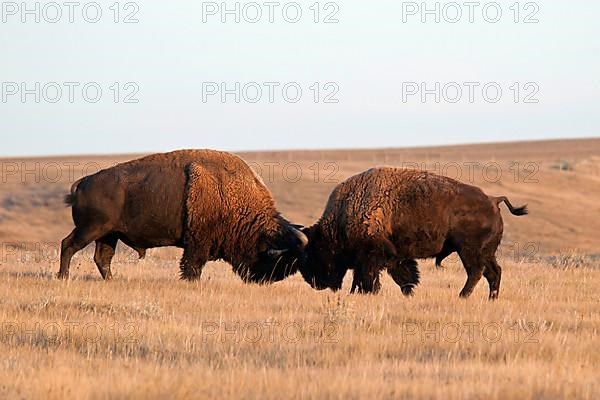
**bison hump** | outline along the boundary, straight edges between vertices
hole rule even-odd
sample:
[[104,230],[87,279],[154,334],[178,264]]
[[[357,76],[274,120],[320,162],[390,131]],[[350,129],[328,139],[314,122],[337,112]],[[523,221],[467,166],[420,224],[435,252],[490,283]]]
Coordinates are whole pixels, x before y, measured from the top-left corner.
[[199,163],[192,163],[188,169],[188,178],[186,192],[186,227],[194,231],[205,226],[209,222],[209,218],[214,218],[220,215],[223,207],[220,185],[216,177]]
[[363,222],[366,226],[367,230],[367,234],[370,236],[380,236],[390,232],[391,228],[390,220],[386,218],[384,211],[382,207],[377,207],[376,209],[370,210],[365,214]]

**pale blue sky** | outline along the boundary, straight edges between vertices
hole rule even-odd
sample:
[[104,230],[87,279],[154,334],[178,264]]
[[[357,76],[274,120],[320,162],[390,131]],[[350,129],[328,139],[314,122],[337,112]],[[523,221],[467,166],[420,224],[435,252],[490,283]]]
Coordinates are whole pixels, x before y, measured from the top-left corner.
[[[32,88],[35,82],[97,82],[104,91],[101,100],[94,104],[85,102],[76,88],[74,103],[69,103],[66,90],[58,103],[34,102],[30,94],[22,104],[19,92],[0,102],[0,156],[19,155],[149,152],[191,147],[206,147],[233,150],[369,147],[393,147],[509,140],[600,136],[600,23],[600,3],[589,1],[537,1],[536,24],[515,23],[512,2],[500,2],[503,18],[496,24],[484,21],[482,6],[475,9],[473,24],[465,14],[458,23],[421,21],[420,14],[403,16],[404,1],[340,1],[335,24],[313,23],[312,1],[298,1],[304,15],[295,25],[284,21],[280,7],[274,11],[275,23],[269,23],[265,14],[259,23],[221,23],[219,15],[203,17],[203,2],[143,1],[139,5],[138,24],[113,23],[112,1],[100,2],[104,15],[98,24],[84,22],[80,9],[74,12],[75,23],[68,23],[66,14],[59,23],[20,23],[20,15],[4,10],[0,24],[0,83],[25,82]],[[232,88],[235,82],[295,82],[304,90],[299,103],[287,103],[276,88],[274,104],[267,101],[266,88],[259,103],[221,101],[216,95],[202,102],[203,82],[225,82]],[[437,82],[479,82],[473,103],[469,103],[466,86],[460,102],[434,101],[431,94],[423,104],[417,94],[402,102],[403,82],[426,82],[430,89]],[[114,82],[135,82],[139,87],[138,104],[113,103],[110,87]],[[312,83],[336,82],[338,104],[313,103]],[[504,91],[497,104],[484,101],[481,86],[493,81]],[[538,103],[524,103],[522,97],[533,90],[526,82],[536,83]],[[520,102],[513,102],[513,83],[520,82]],[[520,2],[520,20],[535,9]],[[326,1],[320,3],[320,19],[334,9],[323,10]],[[433,9],[436,1],[426,2]]]

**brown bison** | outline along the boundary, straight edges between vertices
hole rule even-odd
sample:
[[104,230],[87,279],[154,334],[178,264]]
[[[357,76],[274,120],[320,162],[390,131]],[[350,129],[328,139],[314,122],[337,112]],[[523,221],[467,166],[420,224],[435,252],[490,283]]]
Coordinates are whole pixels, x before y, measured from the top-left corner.
[[103,279],[112,278],[110,264],[119,240],[136,250],[143,257],[146,249],[165,246],[175,246],[185,249],[180,266],[182,279],[198,280],[206,261],[221,259],[233,265],[234,270],[246,281],[265,282],[281,280],[298,270],[293,264],[283,264],[278,261],[285,252],[301,251],[307,243],[306,236],[281,216],[276,210],[272,196],[262,181],[243,160],[232,154],[209,150],[184,150],[161,154],[156,154],[108,168],[75,183],[66,199],[67,204],[71,205],[75,229],[62,241],[59,278],[68,279],[71,257],[94,240],[96,247],[94,259]]
[[437,266],[451,253],[457,251],[469,277],[459,296],[468,297],[483,274],[489,283],[491,300],[498,297],[501,277],[501,268],[496,261],[495,254],[503,233],[503,223],[498,205],[504,201],[513,215],[527,214],[526,206],[514,208],[506,197],[490,197],[478,188],[449,178],[421,171],[382,167],[374,168],[354,176],[337,186],[330,196],[323,215],[315,225],[303,230],[310,240],[302,259],[300,270],[305,280],[318,289],[330,288],[336,290],[341,288],[343,278],[348,269],[354,268],[353,292],[376,292],[380,289],[379,274],[385,268],[405,294],[409,295],[420,280],[416,260],[435,257]]

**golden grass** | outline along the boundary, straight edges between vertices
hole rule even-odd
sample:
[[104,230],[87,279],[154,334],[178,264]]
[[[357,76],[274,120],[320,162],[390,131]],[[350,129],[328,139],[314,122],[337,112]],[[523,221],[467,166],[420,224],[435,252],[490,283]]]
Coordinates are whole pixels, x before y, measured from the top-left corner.
[[[73,279],[66,283],[52,279],[58,268],[58,242],[72,230],[70,211],[61,201],[76,178],[134,156],[79,157],[17,160],[1,159],[0,216],[0,398],[95,398],[245,398],[268,399],[295,398],[478,398],[493,399],[600,398],[598,367],[600,363],[600,256],[598,245],[600,226],[600,139],[493,144],[428,148],[337,151],[262,152],[242,154],[243,158],[258,167],[284,215],[294,222],[311,224],[319,217],[332,188],[347,177],[376,165],[410,166],[415,163],[438,172],[458,165],[463,181],[482,187],[489,195],[507,195],[516,206],[528,202],[531,214],[522,218],[511,217],[503,208],[505,232],[499,258],[505,272],[499,302],[487,302],[487,284],[482,280],[468,301],[457,298],[466,278],[460,262],[444,261],[448,268],[436,271],[431,262],[421,263],[422,283],[413,298],[405,299],[390,278],[384,276],[382,293],[376,296],[350,296],[348,282],[342,293],[312,291],[298,276],[271,286],[244,285],[223,263],[208,264],[201,282],[193,284],[178,281],[178,251],[163,249],[150,252],[148,260],[137,262],[131,251],[118,253],[114,265],[115,281],[103,283],[92,261],[93,247],[77,255],[72,266]],[[484,179],[485,166],[500,166],[502,179]],[[294,167],[286,180],[283,173],[287,166],[301,167],[302,176],[296,181]],[[544,260],[532,264],[516,261],[528,255]],[[59,180],[51,178],[55,166],[62,169]],[[478,162],[471,180],[468,164]],[[570,257],[559,256],[564,251],[576,252]]]
[[171,254],[168,261],[152,252],[149,259],[138,264],[115,263],[116,280],[104,283],[88,255],[75,257],[71,282],[53,280],[56,265],[9,263],[0,272],[1,305],[0,366],[0,398],[245,398],[268,399],[295,398],[484,398],[488,399],[599,398],[600,392],[597,369],[600,364],[600,275],[600,270],[591,265],[578,268],[558,268],[545,263],[530,264],[503,259],[504,276],[500,301],[487,302],[487,284],[482,280],[468,301],[457,298],[466,276],[459,263],[437,271],[430,262],[421,263],[422,283],[413,298],[404,298],[389,277],[384,277],[382,293],[375,296],[347,295],[348,284],[341,293],[312,291],[298,276],[271,286],[244,285],[223,263],[210,263],[199,283],[178,282],[176,255]]

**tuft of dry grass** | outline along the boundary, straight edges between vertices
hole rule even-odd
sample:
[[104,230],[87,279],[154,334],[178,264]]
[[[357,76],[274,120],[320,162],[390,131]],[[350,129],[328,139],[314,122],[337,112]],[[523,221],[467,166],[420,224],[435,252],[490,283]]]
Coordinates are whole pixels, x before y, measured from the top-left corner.
[[496,303],[487,301],[487,286],[483,280],[467,301],[457,298],[466,276],[459,263],[439,271],[429,262],[421,262],[422,282],[413,298],[404,298],[396,285],[385,275],[381,295],[369,296],[347,294],[349,281],[342,292],[314,291],[297,276],[272,286],[245,285],[222,263],[209,263],[199,284],[178,281],[176,256],[150,258],[139,263],[115,263],[116,280],[105,283],[88,257],[76,256],[72,281],[62,282],[51,278],[56,266],[40,263],[4,265],[0,273],[0,350],[3,355],[0,365],[0,398],[96,399],[127,398],[252,398],[260,399],[304,398],[469,398],[506,399],[573,398],[592,399],[600,397],[597,368],[600,363],[600,271],[597,264],[556,268],[548,263],[528,263],[503,260],[504,276],[501,297]]

